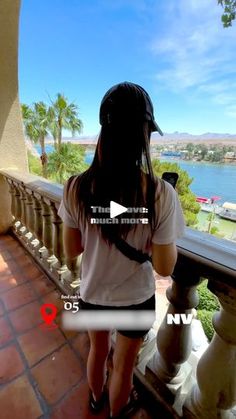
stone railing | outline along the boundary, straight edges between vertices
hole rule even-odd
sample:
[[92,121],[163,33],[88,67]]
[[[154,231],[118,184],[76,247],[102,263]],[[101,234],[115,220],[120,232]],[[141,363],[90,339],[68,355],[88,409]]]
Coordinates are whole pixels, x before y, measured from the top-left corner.
[[[167,291],[167,297],[169,301],[169,308],[157,335],[157,351],[149,362],[146,369],[146,377],[155,384],[179,413],[186,418],[209,419],[228,419],[235,418],[235,414],[231,410],[236,404],[236,243],[219,239],[205,233],[187,229],[185,237],[178,241],[178,258],[173,277],[173,284]],[[216,313],[213,318],[214,336],[207,349],[201,357],[197,365],[196,380],[193,379],[191,364],[187,362],[192,350],[192,341],[191,324],[167,324],[167,314],[191,314],[192,310],[198,303],[197,286],[203,277],[208,279],[208,288],[218,297],[221,307],[220,311]]]
[[[218,239],[210,235],[186,228],[186,234],[184,238],[178,241],[178,260],[174,272],[172,285],[167,291],[167,297],[170,304],[165,318],[158,331],[156,342],[157,346],[154,356],[150,359],[142,376],[140,370],[136,367],[136,375],[154,392],[172,408],[173,417],[177,417],[174,412],[186,418],[209,419],[236,419],[232,409],[236,403],[236,243],[229,241]],[[37,176],[27,175],[8,170],[0,170],[9,185],[9,191],[12,197],[12,213],[14,217],[13,228],[17,237],[33,256],[40,265],[65,293],[73,292],[79,288],[79,261],[71,263],[65,259],[62,237],[62,222],[57,212],[62,196],[62,185],[53,184]],[[208,278],[208,287],[219,299],[222,308],[214,315],[213,322],[215,334],[207,349],[199,360],[197,368],[196,379],[193,378],[191,366],[188,361],[192,348],[191,324],[167,324],[167,314],[192,314],[192,309],[198,305],[198,297],[196,288],[202,278]]]
[[13,231],[22,244],[31,254],[42,268],[64,293],[72,293],[79,289],[79,259],[71,261],[66,260],[63,247],[62,232],[62,221],[57,212],[62,198],[63,190],[63,185],[55,184],[37,176],[25,174],[10,170],[1,170],[1,173],[5,178],[9,185],[9,189],[12,199]]

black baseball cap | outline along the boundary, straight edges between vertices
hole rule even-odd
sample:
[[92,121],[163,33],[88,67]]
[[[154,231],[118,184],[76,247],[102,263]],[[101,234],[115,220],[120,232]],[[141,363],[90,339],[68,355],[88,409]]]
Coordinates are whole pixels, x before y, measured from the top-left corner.
[[102,100],[100,107],[99,119],[101,125],[109,124],[115,121],[125,121],[128,123],[135,123],[135,120],[140,119],[144,121],[150,121],[152,132],[158,131],[161,136],[163,133],[156,122],[154,116],[154,111],[152,102],[147,92],[139,85],[129,82],[123,82],[112,87],[107,91]]

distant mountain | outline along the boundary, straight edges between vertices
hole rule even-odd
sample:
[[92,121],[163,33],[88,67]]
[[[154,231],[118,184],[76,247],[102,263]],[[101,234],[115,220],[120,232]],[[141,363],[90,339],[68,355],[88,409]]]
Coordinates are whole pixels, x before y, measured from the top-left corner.
[[[232,134],[224,133],[221,134],[217,133],[205,133],[198,135],[190,134],[186,132],[163,133],[165,134],[162,138],[157,132],[153,133],[151,138],[152,142],[164,143],[169,142],[197,142],[195,141],[202,142],[206,142],[204,141],[215,143],[227,142],[228,143],[236,143],[236,134]],[[63,137],[63,142],[71,142],[79,144],[84,142],[85,143],[96,144],[98,135],[93,135],[89,136],[69,137]],[[52,138],[47,138],[46,142],[53,142]]]
[[92,142],[96,143],[98,138],[98,135],[93,135],[89,136],[85,136],[73,137],[74,138],[70,137],[63,137],[63,141],[70,142],[70,141],[73,142]]
[[152,141],[156,141],[160,143],[167,142],[171,142],[169,141],[176,142],[180,141],[185,142],[194,142],[198,141],[201,142],[205,141],[220,142],[236,142],[236,134],[232,134],[224,133],[221,134],[217,133],[204,133],[200,135],[196,135],[187,133],[173,132],[175,133],[164,133],[164,136],[162,137],[157,133],[153,133],[152,136]]

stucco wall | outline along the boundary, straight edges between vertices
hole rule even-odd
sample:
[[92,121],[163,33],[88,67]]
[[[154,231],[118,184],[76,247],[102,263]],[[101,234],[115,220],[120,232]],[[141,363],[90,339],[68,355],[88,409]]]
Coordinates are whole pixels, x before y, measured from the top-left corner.
[[[1,0],[0,3],[0,168],[14,168],[26,172],[28,171],[27,155],[24,142],[23,131],[18,95],[18,32],[19,20],[20,0]],[[5,232],[11,223],[10,206],[10,197],[7,186],[0,174],[0,233]]]

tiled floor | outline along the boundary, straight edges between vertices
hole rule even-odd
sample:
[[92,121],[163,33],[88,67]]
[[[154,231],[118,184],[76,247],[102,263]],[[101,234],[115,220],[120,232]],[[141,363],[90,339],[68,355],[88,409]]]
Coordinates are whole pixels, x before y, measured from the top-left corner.
[[[43,303],[50,302],[57,305],[59,311],[64,307],[56,288],[38,268],[17,241],[9,235],[0,236],[0,415],[1,419],[34,419],[39,418],[62,419],[91,419],[95,417],[102,419],[107,417],[108,409],[97,416],[90,415],[88,408],[88,387],[86,377],[86,361],[89,349],[89,341],[87,333],[66,333],[59,327],[49,331],[39,326],[43,323],[40,313],[40,308]],[[143,407],[135,414],[134,419],[152,419]],[[59,323],[60,313],[57,318]]]

